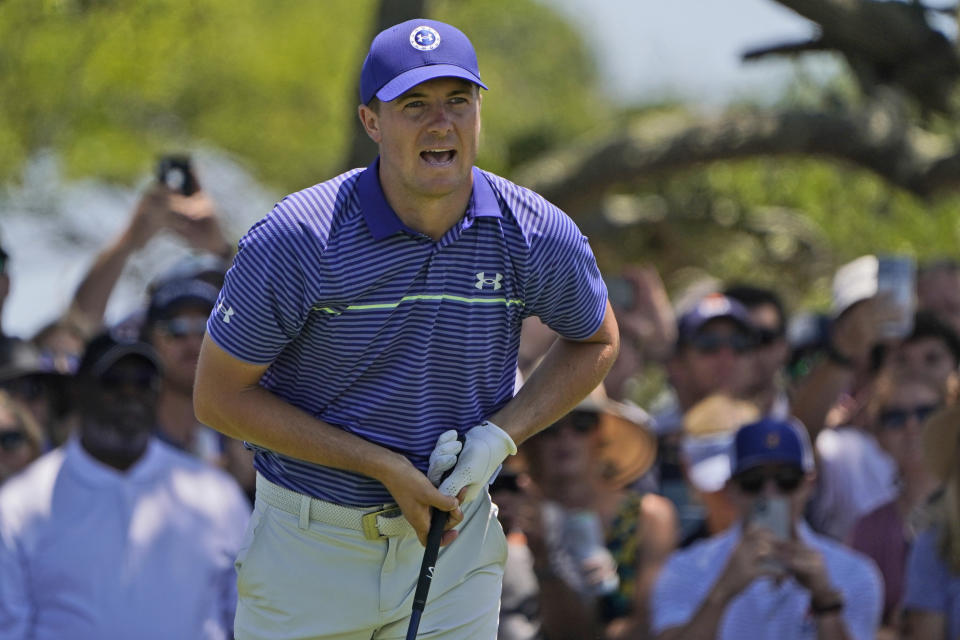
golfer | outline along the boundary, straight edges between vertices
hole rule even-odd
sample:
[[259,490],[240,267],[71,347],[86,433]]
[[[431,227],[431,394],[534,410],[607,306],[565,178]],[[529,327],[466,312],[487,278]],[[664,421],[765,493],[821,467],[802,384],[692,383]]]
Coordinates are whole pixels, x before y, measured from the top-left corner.
[[[618,329],[589,243],[569,217],[535,193],[473,166],[478,148],[483,84],[472,45],[459,29],[422,18],[391,27],[376,36],[361,69],[359,119],[380,150],[374,163],[289,195],[245,234],[208,324],[195,384],[195,408],[199,420],[253,447],[258,475],[255,509],[237,561],[239,599],[235,630],[237,639],[328,638],[365,640],[404,637],[433,506],[451,514],[420,629],[425,638],[495,638],[506,544],[487,491],[489,481],[518,444],[561,417],[598,384],[618,353]],[[534,314],[561,336],[514,398],[514,381],[522,319]],[[438,489],[434,484],[449,467],[453,469]]]

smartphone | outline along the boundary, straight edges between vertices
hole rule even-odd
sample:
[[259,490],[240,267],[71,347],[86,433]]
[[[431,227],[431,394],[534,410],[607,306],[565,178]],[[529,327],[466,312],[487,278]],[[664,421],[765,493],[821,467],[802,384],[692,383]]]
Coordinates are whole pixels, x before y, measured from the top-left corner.
[[877,294],[882,295],[886,294],[897,310],[898,318],[886,323],[882,328],[882,335],[887,338],[903,339],[912,332],[916,305],[915,293],[916,289],[916,265],[913,258],[906,256],[878,256],[877,269]]
[[187,196],[191,195],[199,190],[199,185],[194,174],[190,157],[184,154],[169,154],[161,157],[158,161],[156,169],[157,180],[173,190]]
[[781,497],[760,497],[754,503],[749,518],[749,523],[758,525],[772,531],[778,539],[785,540],[791,538],[790,506],[788,499]]
[[626,310],[633,309],[636,301],[634,287],[632,283],[622,277],[616,276],[604,276],[604,280],[607,288],[608,298],[612,306],[617,308]]

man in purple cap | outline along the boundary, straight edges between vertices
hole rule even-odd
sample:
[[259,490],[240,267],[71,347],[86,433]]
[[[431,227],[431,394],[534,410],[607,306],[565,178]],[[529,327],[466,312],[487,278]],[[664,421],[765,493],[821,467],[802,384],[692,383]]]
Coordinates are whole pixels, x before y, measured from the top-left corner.
[[868,558],[812,531],[801,517],[815,481],[813,451],[804,428],[792,422],[768,417],[741,427],[735,435],[731,458],[731,474],[727,487],[738,514],[738,522],[726,531],[673,554],[659,574],[651,600],[652,633],[657,640],[700,638],[728,640],[756,637],[789,640],[874,640],[880,620],[882,579],[876,567]]
[[[567,413],[600,382],[618,353],[618,329],[589,243],[570,218],[535,193],[473,166],[479,141],[482,82],[472,44],[459,29],[422,18],[391,27],[375,37],[361,71],[359,118],[381,153],[374,163],[288,196],[244,236],[209,323],[197,371],[194,399],[198,419],[251,446],[258,474],[255,512],[237,563],[239,596],[236,625],[237,638],[398,638],[406,631],[432,507],[451,513],[419,632],[432,638],[495,638],[506,544],[487,491],[489,481],[518,444]],[[561,336],[514,398],[514,387],[521,322],[535,315]]]

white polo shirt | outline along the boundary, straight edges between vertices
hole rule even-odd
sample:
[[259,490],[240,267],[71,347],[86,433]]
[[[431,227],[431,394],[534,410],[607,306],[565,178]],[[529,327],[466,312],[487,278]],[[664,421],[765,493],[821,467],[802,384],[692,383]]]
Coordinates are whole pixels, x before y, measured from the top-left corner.
[[[725,532],[672,554],[660,573],[651,598],[652,631],[655,635],[669,628],[684,625],[691,620],[722,573],[730,556],[741,538],[742,528],[736,524]],[[741,640],[745,638],[775,638],[779,640],[814,640],[817,636],[816,620],[810,612],[810,593],[792,578],[783,580],[779,585],[767,577],[755,581],[730,602],[720,620],[717,638],[724,640]],[[799,524],[799,534],[804,543],[822,553],[832,586],[842,593],[845,600],[844,619],[852,638],[856,640],[874,640],[882,608],[882,579],[875,565],[866,557],[811,531],[804,523]]]
[[233,563],[249,517],[249,506],[239,487],[227,474],[153,439],[143,457],[124,474],[104,465],[89,456],[75,438],[46,455],[0,487],[0,634],[4,639],[77,640],[204,638],[231,638],[236,599],[236,581]]

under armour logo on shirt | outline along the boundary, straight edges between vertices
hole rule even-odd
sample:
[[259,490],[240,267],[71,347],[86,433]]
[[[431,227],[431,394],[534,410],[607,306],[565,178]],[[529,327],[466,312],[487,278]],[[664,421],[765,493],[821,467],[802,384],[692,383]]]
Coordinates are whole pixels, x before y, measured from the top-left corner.
[[485,272],[480,272],[476,274],[477,282],[475,283],[475,287],[482,290],[487,285],[492,285],[493,290],[498,290],[502,288],[501,282],[503,278],[503,274],[496,273],[494,277],[486,277]]
[[229,323],[232,315],[235,313],[234,309],[231,307],[227,307],[221,302],[218,307],[218,311],[222,312],[223,316],[222,319],[224,323]]

